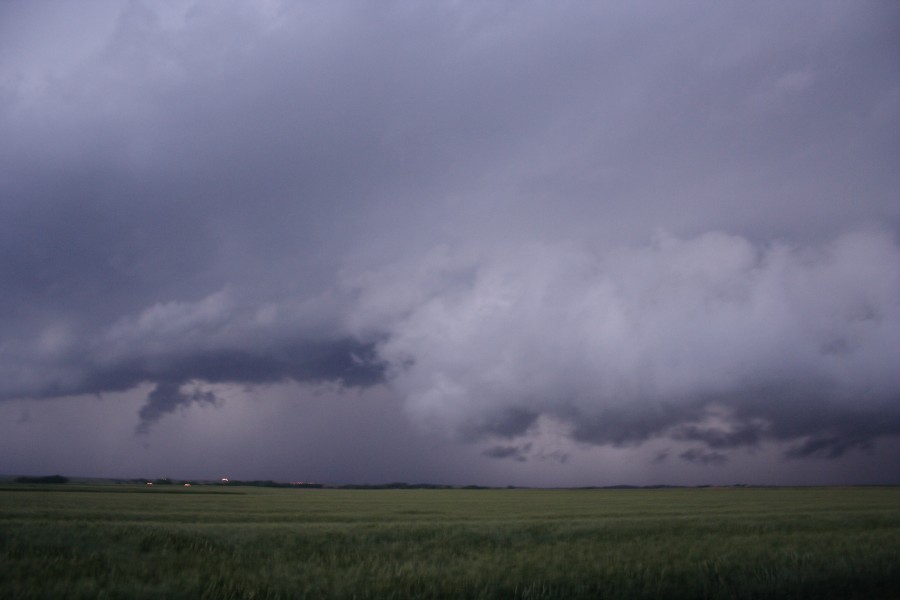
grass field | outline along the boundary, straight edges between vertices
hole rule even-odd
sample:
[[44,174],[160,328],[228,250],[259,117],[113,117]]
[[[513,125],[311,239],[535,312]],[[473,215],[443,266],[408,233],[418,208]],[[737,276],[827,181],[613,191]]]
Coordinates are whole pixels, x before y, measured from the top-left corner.
[[0,486],[0,598],[716,598],[900,598],[900,488],[822,488],[606,490],[309,490],[199,487],[77,486]]

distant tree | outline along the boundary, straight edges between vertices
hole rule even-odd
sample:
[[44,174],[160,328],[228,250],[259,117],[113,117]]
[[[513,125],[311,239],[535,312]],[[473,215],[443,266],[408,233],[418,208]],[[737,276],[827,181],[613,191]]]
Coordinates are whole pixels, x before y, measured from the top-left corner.
[[18,477],[14,480],[19,483],[40,484],[64,484],[69,482],[69,478],[59,475],[54,475],[50,476],[37,476],[33,477],[25,476]]

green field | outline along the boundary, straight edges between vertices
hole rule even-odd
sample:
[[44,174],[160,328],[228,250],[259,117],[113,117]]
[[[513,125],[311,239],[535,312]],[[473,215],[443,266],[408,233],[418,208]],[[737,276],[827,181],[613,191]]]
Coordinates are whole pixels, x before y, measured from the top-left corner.
[[734,488],[635,490],[310,490],[200,487],[77,486],[70,485],[0,485],[0,598],[732,598],[900,598],[900,488]]

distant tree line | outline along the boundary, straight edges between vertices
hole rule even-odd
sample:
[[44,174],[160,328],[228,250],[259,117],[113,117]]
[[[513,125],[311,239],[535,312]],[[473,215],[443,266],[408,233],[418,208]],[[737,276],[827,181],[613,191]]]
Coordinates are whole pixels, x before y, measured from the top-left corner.
[[117,480],[116,483],[135,484],[150,484],[157,486],[177,485],[181,486],[185,485],[192,486],[226,486],[230,487],[241,486],[283,488],[322,488],[324,484],[308,482],[279,482],[271,480],[236,480],[220,481],[174,480],[167,478],[159,478],[155,479],[143,478]]
[[[133,478],[131,479],[116,479],[114,483],[127,484],[147,484],[165,486],[171,485],[188,486],[220,486],[233,487],[242,486],[276,488],[316,489],[322,488],[355,490],[454,489],[477,490],[502,489],[497,487],[476,485],[455,486],[442,484],[395,482],[380,484],[359,484],[327,485],[311,482],[282,482],[271,480],[218,480],[214,481],[174,480],[167,478]],[[584,486],[565,489],[580,490],[591,490],[604,489],[608,490],[706,488],[713,487],[708,485],[682,486],[681,485],[628,485]],[[15,483],[30,484],[69,484],[69,478],[58,474],[47,476],[19,476],[14,479]],[[731,486],[718,486],[721,487],[751,487],[746,484],[738,483]],[[516,489],[517,486],[508,485],[505,489]]]
[[34,484],[64,484],[69,482],[68,478],[61,475],[53,475],[49,476],[21,476],[16,478],[15,482],[19,483]]
[[285,488],[321,488],[324,486],[319,483],[303,482],[278,482],[271,480],[229,480],[227,481],[217,482],[216,485],[231,486],[245,486],[262,487]]
[[403,482],[394,482],[383,484],[350,484],[335,486],[338,489],[451,489],[453,486],[437,484],[421,483],[410,484]]

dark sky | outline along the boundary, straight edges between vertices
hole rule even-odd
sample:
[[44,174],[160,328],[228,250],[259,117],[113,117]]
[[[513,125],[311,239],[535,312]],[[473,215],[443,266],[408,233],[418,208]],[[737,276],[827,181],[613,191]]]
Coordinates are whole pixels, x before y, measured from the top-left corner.
[[900,483],[900,6],[894,1],[632,2],[97,1],[67,2],[11,0],[0,4],[0,473],[383,482],[388,481],[538,485],[757,483]]

